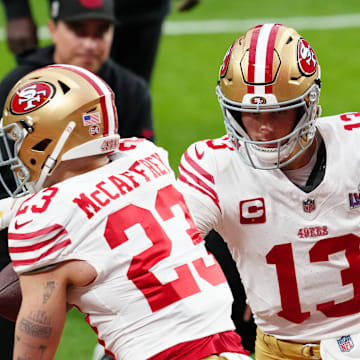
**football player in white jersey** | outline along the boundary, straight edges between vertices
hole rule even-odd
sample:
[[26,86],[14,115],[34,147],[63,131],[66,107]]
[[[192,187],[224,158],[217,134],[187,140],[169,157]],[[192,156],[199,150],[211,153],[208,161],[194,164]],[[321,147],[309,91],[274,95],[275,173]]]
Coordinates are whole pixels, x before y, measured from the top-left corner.
[[1,145],[6,151],[0,162],[0,166],[8,166],[14,173],[17,188],[7,187],[12,196],[28,193],[16,203],[15,212],[8,229],[9,251],[14,269],[19,274],[23,300],[16,322],[14,359],[52,359],[58,346],[65,321],[67,305],[74,305],[87,315],[86,320],[96,332],[100,342],[114,359],[128,360],[203,359],[250,359],[242,346],[230,317],[232,297],[223,273],[212,255],[208,254],[198,230],[195,226],[182,195],[178,190],[174,174],[169,166],[166,151],[145,140],[136,138],[120,139],[117,133],[117,121],[112,92],[106,84],[91,72],[75,66],[55,65],[31,72],[17,83],[7,98],[0,131]]
[[250,29],[230,46],[221,65],[216,91],[224,117],[227,135],[217,139],[203,140],[191,145],[181,158],[178,182],[203,237],[214,228],[226,242],[238,267],[257,326],[255,354],[257,360],[284,359],[321,359],[319,343],[324,340],[321,350],[324,359],[330,359],[327,342],[332,339],[332,349],[338,349],[335,359],[350,358],[360,359],[359,341],[360,325],[360,157],[359,153],[360,123],[360,112],[320,118],[319,96],[320,92],[320,69],[316,55],[310,44],[293,29],[279,24],[263,24]]

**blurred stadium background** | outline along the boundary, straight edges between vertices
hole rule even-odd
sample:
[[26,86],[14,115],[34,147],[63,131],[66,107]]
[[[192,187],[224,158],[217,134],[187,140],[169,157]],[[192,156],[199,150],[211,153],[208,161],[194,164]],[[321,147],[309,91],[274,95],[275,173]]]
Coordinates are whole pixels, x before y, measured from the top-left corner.
[[[156,134],[156,142],[168,150],[171,164],[176,173],[181,154],[190,143],[200,139],[218,137],[224,134],[222,115],[215,94],[215,88],[219,66],[228,47],[241,33],[251,26],[266,22],[282,23],[296,28],[315,50],[322,70],[322,91],[320,99],[324,115],[360,110],[359,92],[360,76],[360,4],[358,0],[329,1],[317,0],[305,0],[298,2],[292,2],[281,0],[271,2],[264,0],[251,1],[233,0],[202,0],[198,6],[186,13],[179,13],[175,10],[181,0],[172,0],[173,4],[172,11],[166,22],[151,86],[152,92]],[[96,336],[75,309],[69,312],[63,337],[55,360],[75,359],[80,360],[90,360],[96,340]],[[0,10],[0,50],[1,54],[0,79],[15,66],[15,62],[5,43],[4,12],[1,5]],[[48,16],[47,0],[30,0],[38,24],[45,27]],[[49,40],[42,28],[42,44],[47,44]]]

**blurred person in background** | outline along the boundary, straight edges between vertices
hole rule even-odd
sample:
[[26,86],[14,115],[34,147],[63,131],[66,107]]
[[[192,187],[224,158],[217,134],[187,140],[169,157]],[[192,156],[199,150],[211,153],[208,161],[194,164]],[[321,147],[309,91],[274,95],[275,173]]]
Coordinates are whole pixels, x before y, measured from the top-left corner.
[[91,0],[52,0],[51,17],[48,23],[48,27],[52,40],[52,45],[27,51],[25,56],[18,56],[18,65],[6,75],[0,84],[0,111],[10,89],[22,76],[35,69],[55,63],[60,63],[81,66],[97,74],[109,84],[113,91],[117,94],[116,102],[119,120],[119,133],[125,137],[133,136],[144,137],[154,141],[153,124],[150,89],[143,79],[112,60],[110,54],[115,26],[117,21],[114,15],[114,0],[103,0],[100,6],[90,6]]
[[[111,53],[112,58],[119,63],[142,77],[149,83],[151,79],[162,31],[162,27],[166,16],[170,13],[171,7],[171,0],[116,0],[114,14],[117,19]],[[38,37],[37,26],[32,13],[30,0],[2,0],[4,6],[6,19],[6,30],[8,47],[18,60],[18,57],[23,55],[37,47],[39,42]],[[198,4],[201,0],[182,0],[177,10],[181,12],[189,10]],[[82,2],[92,4],[93,0],[86,0]],[[53,0],[48,0],[50,10]]]

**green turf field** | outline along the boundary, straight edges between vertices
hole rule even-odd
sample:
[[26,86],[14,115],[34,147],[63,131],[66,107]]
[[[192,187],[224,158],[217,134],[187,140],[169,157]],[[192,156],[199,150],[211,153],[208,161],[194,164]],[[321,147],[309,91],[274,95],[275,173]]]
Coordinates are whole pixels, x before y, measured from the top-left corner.
[[[175,171],[181,155],[188,145],[194,141],[201,139],[221,136],[224,132],[222,117],[215,93],[218,70],[228,46],[243,30],[217,33],[214,27],[211,33],[170,35],[163,35],[152,83],[153,102],[157,143],[169,150],[170,162]],[[303,26],[301,18],[296,28],[311,44],[317,55],[322,71],[323,86],[320,100],[324,115],[350,111],[359,111],[358,90],[357,85],[360,81],[360,48],[359,44],[360,32],[360,18],[357,26],[351,27],[351,17],[345,28],[337,18],[331,23],[325,18],[327,24],[320,26],[318,17],[345,14],[360,14],[360,4],[358,0],[329,1],[317,0],[305,0],[291,3],[287,0],[279,0],[275,3],[264,0],[253,1],[227,0],[202,0],[201,4],[186,15],[177,13],[175,8],[179,2],[175,0],[173,10],[167,21],[185,22],[179,28],[188,29],[189,25],[186,21],[219,19],[226,20],[248,20],[253,25],[267,21],[287,23],[282,20],[308,16],[313,16],[309,24]],[[90,360],[96,337],[75,309],[68,314],[68,319],[57,355],[55,360]],[[0,42],[1,59],[0,79],[13,67],[15,63],[4,42]],[[45,25],[47,16],[46,0],[31,0],[39,24]],[[4,25],[3,9],[0,7],[0,27]]]

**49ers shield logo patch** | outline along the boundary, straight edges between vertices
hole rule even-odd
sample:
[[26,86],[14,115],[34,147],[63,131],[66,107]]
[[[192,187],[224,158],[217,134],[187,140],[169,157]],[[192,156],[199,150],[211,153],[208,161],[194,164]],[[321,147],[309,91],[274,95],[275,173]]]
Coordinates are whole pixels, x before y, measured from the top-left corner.
[[230,60],[230,56],[231,58],[232,51],[234,44],[234,42],[229,48],[226,53],[221,66],[220,69],[219,73],[219,77],[221,78],[225,77],[226,73],[227,73],[228,67]]
[[33,111],[41,107],[49,101],[53,97],[55,93],[55,89],[53,85],[49,83],[45,82],[34,82],[24,86],[18,90],[11,100],[10,105],[10,111],[15,114],[25,114]]
[[298,50],[297,58],[298,56],[298,63],[299,69],[302,74],[306,76],[310,76],[314,74],[317,69],[317,58],[314,51],[310,45],[305,39],[301,38],[300,38],[298,42],[298,47],[297,52]]

